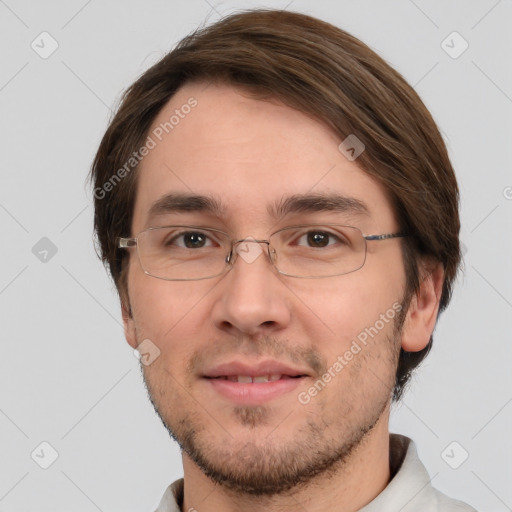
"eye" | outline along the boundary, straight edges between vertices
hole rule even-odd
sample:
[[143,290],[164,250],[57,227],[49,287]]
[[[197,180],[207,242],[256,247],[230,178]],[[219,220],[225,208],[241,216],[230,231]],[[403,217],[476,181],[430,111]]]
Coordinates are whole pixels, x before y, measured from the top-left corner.
[[298,245],[306,245],[313,248],[321,248],[338,243],[343,243],[343,240],[338,236],[330,232],[326,231],[318,230],[309,231],[301,236],[296,243]]
[[197,249],[205,247],[208,247],[213,245],[212,241],[206,233],[198,231],[188,231],[177,234],[171,237],[166,240],[164,245],[169,246],[176,246],[184,248],[193,249]]

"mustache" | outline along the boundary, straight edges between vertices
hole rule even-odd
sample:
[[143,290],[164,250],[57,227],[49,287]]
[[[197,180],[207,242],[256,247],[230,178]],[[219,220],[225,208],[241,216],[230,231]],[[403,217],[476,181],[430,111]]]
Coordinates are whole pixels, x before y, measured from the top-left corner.
[[197,350],[193,353],[187,366],[187,373],[192,374],[200,373],[201,369],[213,362],[220,362],[229,358],[242,355],[253,357],[262,357],[274,359],[283,363],[290,363],[308,367],[314,375],[323,375],[327,370],[328,366],[326,360],[316,350],[306,347],[297,347],[286,340],[281,340],[272,336],[260,336],[256,338],[248,336],[241,336],[221,340],[215,339],[203,348]]

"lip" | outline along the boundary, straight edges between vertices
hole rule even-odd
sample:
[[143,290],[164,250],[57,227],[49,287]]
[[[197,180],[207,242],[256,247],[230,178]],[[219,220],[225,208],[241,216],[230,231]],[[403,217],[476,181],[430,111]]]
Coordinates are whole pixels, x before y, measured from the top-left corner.
[[286,394],[291,392],[304,382],[305,377],[299,377],[295,378],[286,378],[271,382],[259,383],[239,383],[221,379],[211,378],[204,378],[205,383],[216,393],[219,394],[230,401],[242,405],[261,405]]
[[[221,364],[204,372],[203,380],[215,393],[220,395],[232,402],[242,405],[261,405],[287,393],[291,392],[304,382],[309,376],[308,372],[300,368],[295,368],[277,361],[268,360],[253,364],[237,361]],[[218,377],[238,375],[254,377],[273,374],[280,374],[281,378],[275,381],[267,382],[240,383],[223,379]]]
[[254,377],[264,375],[277,374],[286,375],[290,377],[308,376],[309,372],[302,368],[295,368],[275,360],[266,360],[256,363],[248,363],[241,361],[233,361],[221,364],[205,371],[202,377],[212,378],[224,376],[241,375]]

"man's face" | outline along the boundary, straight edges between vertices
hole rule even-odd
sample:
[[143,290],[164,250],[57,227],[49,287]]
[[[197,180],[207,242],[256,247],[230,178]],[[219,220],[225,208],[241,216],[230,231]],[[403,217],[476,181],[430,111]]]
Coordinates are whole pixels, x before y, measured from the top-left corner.
[[[400,303],[406,287],[399,240],[369,241],[365,266],[353,273],[327,278],[304,279],[280,275],[271,264],[265,249],[255,261],[238,256],[232,269],[220,277],[196,281],[165,281],[144,274],[134,251],[129,258],[128,291],[133,317],[125,319],[127,339],[134,346],[148,338],[160,349],[160,356],[144,369],[145,382],[159,416],[184,450],[185,464],[194,463],[214,480],[239,491],[272,494],[306,481],[347,457],[372,428],[386,430],[389,398],[393,386],[400,344],[395,303]],[[161,140],[141,162],[132,230],[134,236],[150,226],[185,225],[212,227],[229,233],[232,239],[266,239],[278,229],[299,224],[340,224],[356,226],[365,234],[393,233],[399,229],[384,189],[339,151],[340,139],[324,125],[282,104],[255,100],[227,85],[186,84],[172,99],[155,120],[149,134],[179,110],[183,116]],[[292,196],[342,196],[364,202],[368,212],[308,208],[272,216],[272,207]],[[224,211],[169,211],[148,217],[152,204],[170,194],[211,197],[222,203]],[[278,375],[275,382],[238,382],[234,374],[254,376]],[[192,96],[198,101],[193,109],[181,109]],[[317,392],[309,390],[320,379]]]

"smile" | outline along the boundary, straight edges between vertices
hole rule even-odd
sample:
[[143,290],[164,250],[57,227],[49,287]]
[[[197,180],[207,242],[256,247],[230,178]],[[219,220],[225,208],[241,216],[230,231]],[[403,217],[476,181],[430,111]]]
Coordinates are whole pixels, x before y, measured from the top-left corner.
[[203,380],[209,388],[208,393],[212,393],[210,401],[215,402],[220,398],[237,405],[254,406],[265,405],[280,398],[283,399],[292,396],[295,401],[298,386],[302,385],[307,377],[306,375],[291,376],[282,374],[269,374],[252,376],[242,375],[232,375],[212,377],[204,377]]
[[279,374],[271,374],[269,375],[264,375],[251,377],[246,375],[232,375],[226,376],[210,377],[217,379],[227,380],[231,382],[246,383],[259,383],[274,382],[279,380],[284,379],[300,378],[302,376],[294,376]]

